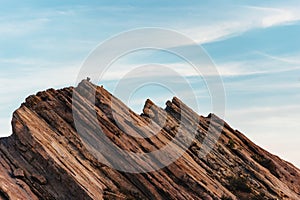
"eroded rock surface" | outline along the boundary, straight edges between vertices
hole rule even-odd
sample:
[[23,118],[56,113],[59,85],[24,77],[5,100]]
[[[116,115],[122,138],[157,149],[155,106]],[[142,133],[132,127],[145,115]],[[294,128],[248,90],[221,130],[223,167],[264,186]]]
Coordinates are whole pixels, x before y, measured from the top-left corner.
[[[0,199],[69,199],[194,199],[300,199],[300,170],[289,163],[269,153],[253,143],[238,131],[233,129],[227,124],[220,119],[215,122],[210,121],[212,117],[218,118],[212,114],[207,117],[199,116],[176,98],[166,103],[167,107],[163,109],[156,106],[151,100],[147,100],[142,115],[130,111],[130,115],[136,121],[126,128],[135,134],[146,134],[146,129],[139,128],[141,124],[153,123],[154,126],[164,126],[157,135],[146,139],[133,137],[120,129],[114,120],[110,104],[113,99],[118,105],[113,108],[120,118],[124,117],[124,111],[127,107],[102,87],[98,87],[87,81],[83,81],[78,85],[79,90],[87,95],[82,96],[83,102],[89,102],[88,95],[93,95],[90,91],[96,91],[96,98],[95,105],[90,105],[96,112],[99,126],[104,130],[105,135],[118,146],[123,149],[134,152],[150,152],[166,145],[177,134],[180,116],[184,115],[193,119],[198,118],[196,138],[183,156],[171,165],[154,172],[132,174],[115,170],[101,163],[89,152],[76,131],[72,113],[72,96],[74,91],[72,87],[59,90],[50,89],[29,97],[13,115],[12,123],[13,133],[10,137],[0,139]],[[211,152],[204,158],[198,157],[203,140],[207,136],[209,127],[213,130],[217,130],[224,122],[224,127],[218,141]],[[92,134],[92,124],[86,119],[87,134]],[[108,160],[110,155],[103,156]],[[180,144],[175,148],[182,148]],[[129,119],[123,119],[124,123]]]

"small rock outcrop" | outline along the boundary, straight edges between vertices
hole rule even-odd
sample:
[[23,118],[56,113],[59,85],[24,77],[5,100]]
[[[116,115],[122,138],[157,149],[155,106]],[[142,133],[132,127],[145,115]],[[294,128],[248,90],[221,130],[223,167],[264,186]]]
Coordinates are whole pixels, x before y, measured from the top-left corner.
[[[188,118],[198,118],[200,123],[196,124],[198,131],[196,137],[189,148],[180,158],[170,165],[156,171],[145,173],[126,173],[111,168],[98,161],[86,148],[78,134],[74,122],[72,111],[72,98],[75,88],[71,87],[58,90],[50,89],[28,97],[21,107],[14,112],[12,121],[13,133],[10,137],[0,139],[0,199],[22,200],[33,199],[59,199],[63,200],[78,199],[83,200],[88,199],[201,199],[288,199],[295,200],[300,199],[300,170],[291,164],[268,152],[253,143],[242,133],[232,128],[222,120],[211,122],[211,118],[216,116],[212,114],[206,117],[200,116],[195,113],[176,97],[172,100],[167,102],[165,110],[157,106],[151,100],[147,100],[141,115],[130,112],[136,122],[130,125],[152,123],[163,127],[157,136],[153,136],[145,139],[132,137],[117,126],[112,116],[112,108],[122,116],[122,111],[130,109],[102,87],[98,87],[86,79],[76,87],[88,94],[91,89],[96,92],[95,105],[90,105],[96,112],[99,125],[103,128],[105,135],[119,147],[128,151],[141,152],[150,152],[154,149],[161,148],[175,136],[179,125],[179,116],[184,114]],[[216,144],[207,156],[202,158],[198,156],[204,138],[208,133],[208,129],[216,130],[223,124],[222,132]],[[131,131],[137,134],[144,134],[143,129],[132,127]],[[117,107],[110,108],[111,101],[117,102]],[[90,101],[86,97],[82,96],[82,101]],[[188,112],[182,113],[183,106]]]

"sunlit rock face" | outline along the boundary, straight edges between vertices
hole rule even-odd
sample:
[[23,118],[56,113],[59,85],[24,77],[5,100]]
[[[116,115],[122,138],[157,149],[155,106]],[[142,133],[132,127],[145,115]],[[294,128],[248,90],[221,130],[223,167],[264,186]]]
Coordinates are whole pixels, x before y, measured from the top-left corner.
[[[267,199],[300,199],[300,170],[289,163],[269,153],[253,143],[238,131],[233,129],[222,120],[211,121],[212,117],[218,118],[212,114],[207,117],[200,116],[195,113],[176,97],[171,100],[167,101],[165,109],[158,107],[150,100],[146,100],[142,115],[136,114],[115,97],[103,88],[84,80],[75,88],[71,87],[58,90],[50,89],[29,97],[13,115],[12,123],[13,133],[10,137],[0,139],[0,199],[98,199]],[[80,99],[86,104],[81,109],[83,115],[87,114],[84,110],[88,106],[94,110],[97,118],[97,124],[110,141],[123,150],[138,153],[148,153],[163,148],[177,135],[181,116],[196,121],[197,133],[192,143],[188,147],[184,154],[171,164],[160,169],[145,173],[133,173],[123,172],[108,166],[99,160],[93,152],[89,151],[78,132],[73,116],[73,94],[76,90],[83,94]],[[217,143],[213,145],[213,149],[204,157],[199,156],[204,139],[208,136],[209,129],[218,131],[218,127],[223,127]],[[83,116],[87,135],[95,134],[95,125],[87,116]],[[102,156],[108,162],[120,155],[108,153]],[[177,151],[184,147],[184,137],[182,141],[178,141],[174,147]],[[188,127],[183,127],[181,135],[190,135]],[[135,160],[142,169],[146,164],[144,160]],[[90,103],[89,95],[95,95],[95,103]],[[130,113],[131,119],[126,118],[126,110]],[[119,113],[117,123],[113,113]],[[143,137],[132,137],[137,134]],[[151,132],[158,133],[149,136]],[[112,101],[115,106],[110,107]],[[96,141],[100,144],[104,141]]]

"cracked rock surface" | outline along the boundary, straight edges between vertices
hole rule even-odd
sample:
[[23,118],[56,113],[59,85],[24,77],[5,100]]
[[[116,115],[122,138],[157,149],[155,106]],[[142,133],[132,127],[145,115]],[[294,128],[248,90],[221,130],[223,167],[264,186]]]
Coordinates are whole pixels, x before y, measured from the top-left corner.
[[[112,142],[120,148],[129,151],[143,153],[151,152],[167,145],[178,132],[180,124],[180,115],[188,119],[197,119],[197,134],[191,145],[181,157],[170,165],[156,171],[145,173],[127,173],[115,170],[98,161],[87,149],[79,135],[75,126],[72,111],[72,97],[75,89],[71,87],[58,90],[50,89],[28,97],[21,107],[14,112],[12,122],[13,133],[10,137],[0,138],[0,199],[6,200],[49,199],[78,199],[82,200],[89,199],[205,199],[300,199],[300,170],[291,164],[268,152],[253,143],[242,133],[232,128],[225,122],[213,114],[205,117],[195,113],[176,97],[166,103],[166,108],[161,108],[155,105],[151,100],[147,100],[141,116],[129,110],[132,120],[125,119],[127,106],[103,88],[84,80],[78,86],[76,90],[85,95],[80,96],[82,101],[92,109],[96,111],[98,125]],[[208,136],[209,128],[216,131],[224,124],[219,138],[211,152],[203,158],[198,156],[201,149],[204,138]],[[153,130],[142,127],[150,123],[153,128],[162,127],[157,134],[145,139],[133,137],[132,134],[147,135]],[[93,134],[94,130],[89,118],[85,117],[86,134]],[[93,95],[93,90],[96,94],[95,105],[89,103],[88,95]],[[119,125],[115,121],[112,112],[118,113]],[[189,134],[189,127],[183,127],[183,134]],[[176,143],[176,148],[183,148],[183,141]],[[103,158],[110,160],[110,154],[105,154]],[[111,109],[110,105],[113,100],[116,106]],[[78,110],[88,108],[77,105]],[[145,165],[144,161],[140,160],[137,164]],[[212,122],[211,117],[218,119]]]

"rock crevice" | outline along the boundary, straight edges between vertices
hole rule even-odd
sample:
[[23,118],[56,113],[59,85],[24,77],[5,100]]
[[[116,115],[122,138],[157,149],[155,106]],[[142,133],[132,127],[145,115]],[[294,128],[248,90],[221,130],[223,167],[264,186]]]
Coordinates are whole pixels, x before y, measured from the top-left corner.
[[[147,99],[141,116],[135,113],[119,100],[103,88],[84,80],[77,88],[70,87],[59,90],[50,89],[28,97],[21,107],[14,112],[12,121],[13,133],[10,137],[0,139],[0,199],[138,199],[295,199],[300,199],[300,170],[291,164],[268,152],[253,143],[242,133],[232,128],[221,119],[212,122],[211,117],[217,117],[212,114],[206,117],[200,116],[177,98],[167,101],[165,109],[158,107],[151,100]],[[168,144],[176,135],[180,126],[180,120],[184,119],[188,121],[188,126],[181,128],[185,135],[189,135],[193,125],[197,128],[196,137],[183,155],[172,164],[154,172],[132,174],[118,171],[109,167],[102,163],[86,148],[76,129],[72,111],[74,109],[72,99],[73,93],[80,91],[82,95],[78,96],[87,104],[83,106],[79,104],[75,106],[75,113],[84,110],[93,110],[98,120],[96,124],[91,122],[89,111],[83,118],[89,135],[100,126],[107,138],[120,148],[131,152],[147,153],[161,148]],[[204,158],[198,156],[203,140],[208,134],[209,126],[215,131],[224,124],[222,132],[212,151]],[[184,141],[177,141],[176,148],[184,148]],[[132,133],[142,136],[151,136],[146,138],[133,137]],[[103,157],[110,161],[110,153]],[[95,105],[90,100],[95,95]],[[130,120],[125,114],[128,110],[130,114]],[[114,120],[118,116],[118,123]]]

